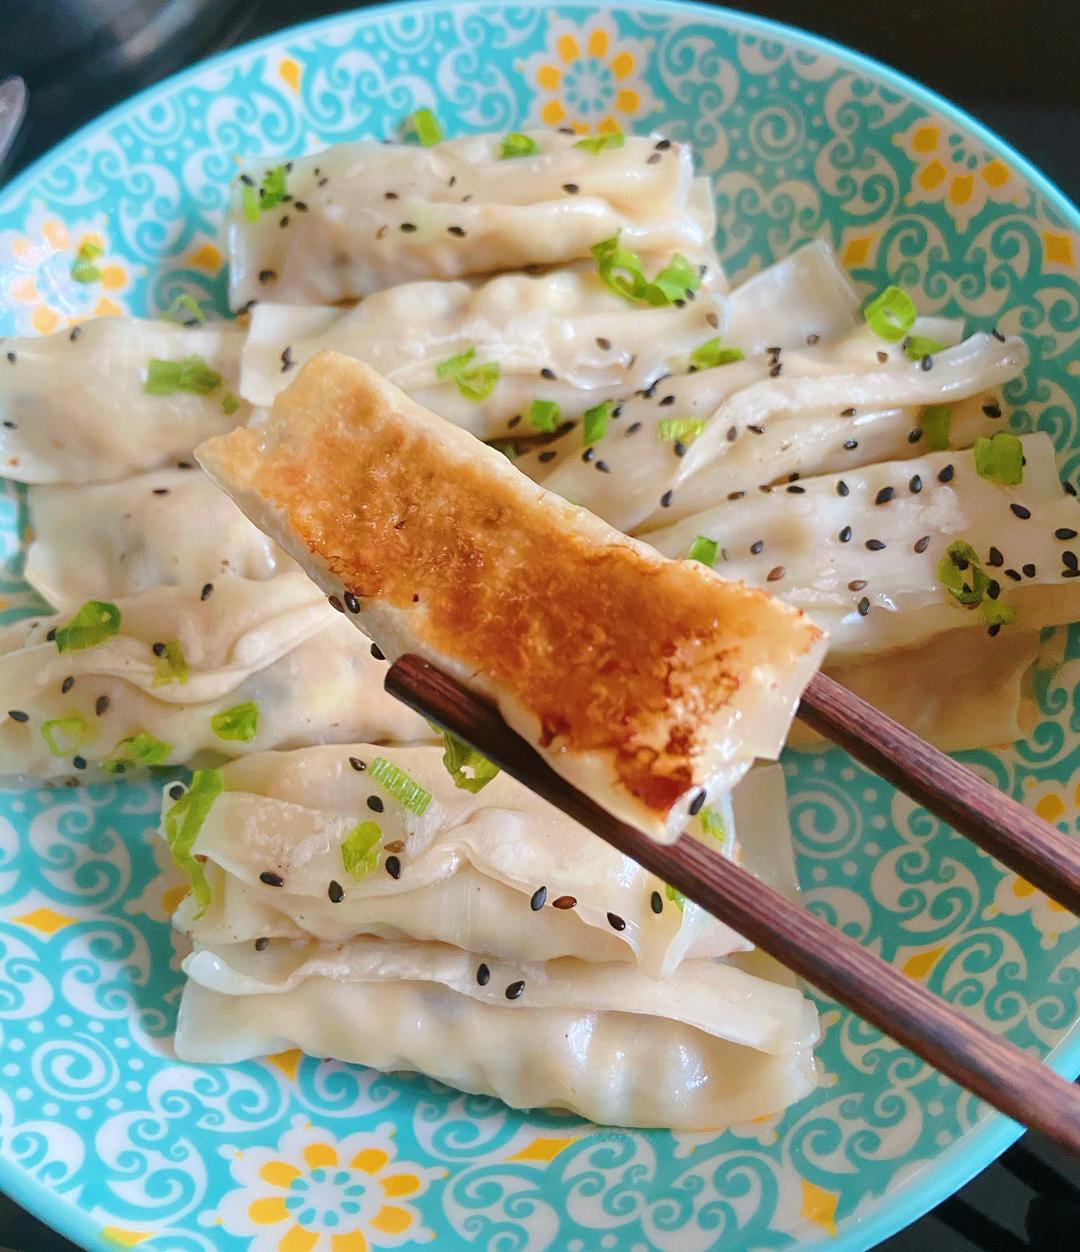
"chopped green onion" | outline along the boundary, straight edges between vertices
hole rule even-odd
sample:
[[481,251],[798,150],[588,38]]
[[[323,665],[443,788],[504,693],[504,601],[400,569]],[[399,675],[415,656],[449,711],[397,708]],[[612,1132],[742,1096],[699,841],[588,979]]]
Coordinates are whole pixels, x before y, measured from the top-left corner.
[[101,271],[93,262],[103,254],[104,250],[102,246],[88,239],[79,246],[76,257],[72,265],[70,273],[73,280],[80,283],[87,284],[99,281],[101,277]]
[[685,444],[690,442],[704,432],[706,424],[705,419],[697,418],[685,419],[661,419],[658,425],[658,435],[661,440],[667,442],[679,442]]
[[646,278],[638,254],[619,245],[619,237],[615,236],[593,246],[590,251],[597,264],[599,277],[616,294],[629,301],[643,303],[659,307],[685,298],[688,291],[696,290],[700,285],[700,272],[680,254],[676,254],[651,282]]
[[650,305],[663,306],[685,298],[688,292],[697,290],[701,281],[700,271],[682,255],[676,253],[669,264],[660,271],[646,289],[646,299]]
[[529,423],[537,430],[546,433],[554,433],[561,418],[560,406],[554,401],[537,399],[532,402],[527,414]]
[[259,206],[261,211],[266,211],[283,202],[286,194],[286,172],[284,164],[269,169],[264,175],[259,194]]
[[184,686],[190,679],[190,669],[180,644],[176,640],[164,643],[164,651],[157,658],[152,683],[153,688],[175,682]]
[[198,835],[214,802],[224,789],[222,773],[219,769],[195,770],[190,788],[170,807],[163,819],[164,833],[175,864],[187,874],[192,892],[199,907],[196,919],[203,915],[211,902],[211,892],[202,863],[196,859],[193,850]]
[[683,911],[685,906],[685,895],[669,884],[665,884],[665,894],[668,900],[674,902],[680,911]]
[[984,618],[989,626],[998,626],[1014,624],[1017,619],[1017,613],[1015,608],[1000,599],[985,598],[982,602],[981,606]]
[[222,379],[221,375],[209,368],[201,358],[193,355],[180,361],[151,359],[148,364],[147,376],[143,389],[147,394],[166,396],[182,391],[198,394],[207,394],[220,386]]
[[533,138],[518,132],[512,132],[502,139],[499,155],[501,159],[509,159],[536,155],[539,151],[538,145]]
[[341,856],[344,869],[354,879],[361,880],[373,871],[378,865],[379,849],[382,833],[378,824],[370,820],[359,822],[341,844]]
[[221,399],[221,408],[224,415],[229,416],[233,415],[240,409],[240,401],[233,393],[226,391]]
[[156,738],[145,732],[139,732],[132,736],[121,740],[109,755],[102,760],[101,767],[107,773],[124,773],[129,765],[159,766],[166,763],[172,751],[172,745]]
[[210,717],[211,728],[216,736],[224,740],[247,742],[253,741],[257,733],[259,710],[257,702],[247,701],[215,714]]
[[59,652],[82,650],[101,643],[120,632],[121,614],[117,606],[108,602],[89,600],[78,610],[65,626],[56,630],[55,641]]
[[864,311],[865,320],[874,334],[890,342],[901,340],[910,330],[916,319],[917,313],[911,297],[902,289],[891,284],[869,302]]
[[583,438],[585,446],[594,444],[605,436],[607,429],[607,425],[613,406],[612,401],[605,401],[600,404],[585,411],[583,415]]
[[371,762],[368,772],[370,777],[403,805],[408,810],[419,817],[425,812],[432,799],[431,793],[424,789],[404,771],[383,757],[377,757]]
[[708,836],[722,843],[726,843],[728,836],[727,828],[722,816],[715,808],[705,808],[700,815],[701,830]]
[[1019,438],[1009,433],[996,433],[992,438],[980,437],[976,439],[974,450],[975,468],[980,477],[1006,485],[1019,485],[1023,479],[1023,446]]
[[500,768],[449,732],[440,730],[444,745],[443,762],[456,787],[477,794],[500,773]]
[[251,223],[257,222],[259,218],[259,199],[257,190],[254,186],[244,183],[242,187],[241,198],[244,216]]
[[455,380],[459,393],[467,399],[476,402],[481,402],[490,396],[498,383],[501,373],[500,365],[496,362],[487,362],[456,374]]
[[703,343],[693,350],[690,355],[690,363],[698,369],[710,368],[736,362],[744,359],[744,353],[738,347],[723,347],[720,337],[715,337]]
[[43,722],[40,728],[40,732],[53,756],[67,756],[74,753],[91,739],[91,729],[89,724],[81,714],[74,713]]
[[592,136],[588,136],[576,142],[573,146],[595,155],[605,150],[622,148],[625,143],[625,135],[620,131],[616,130]]
[[450,357],[437,364],[436,369],[436,374],[439,379],[454,378],[462,372],[475,358],[475,348],[469,348],[463,352]]
[[950,429],[952,411],[951,406],[942,404],[928,406],[924,411],[920,422],[927,450],[932,451],[940,451],[949,449]]
[[430,108],[425,107],[417,110],[406,119],[404,126],[406,134],[413,133],[421,145],[425,147],[431,147],[438,143],[443,137],[443,130],[437,118]]
[[489,445],[496,451],[503,455],[512,462],[516,460],[520,454],[516,444],[511,441],[502,441],[498,442],[494,442]]
[[914,361],[920,361],[926,356],[931,356],[943,350],[944,345],[928,337],[916,335],[912,335],[905,340],[904,351],[908,358]]
[[720,546],[716,541],[701,535],[697,535],[690,547],[686,559],[699,562],[710,568],[714,567]]
[[189,326],[200,324],[206,321],[202,308],[190,294],[182,293],[176,297],[163,315],[163,319]]
[[960,603],[966,606],[976,606],[982,603],[990,580],[982,568],[975,550],[966,541],[958,540],[949,545],[944,556],[939,561],[936,570],[938,579],[949,594]]

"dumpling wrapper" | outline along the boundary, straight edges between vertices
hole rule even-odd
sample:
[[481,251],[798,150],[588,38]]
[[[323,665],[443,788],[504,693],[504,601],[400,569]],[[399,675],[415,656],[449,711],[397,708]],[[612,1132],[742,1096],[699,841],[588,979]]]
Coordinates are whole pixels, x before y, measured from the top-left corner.
[[309,361],[264,424],[205,443],[197,455],[206,469],[258,526],[289,550],[326,592],[339,599],[389,659],[414,651],[496,701],[505,719],[543,754],[554,769],[614,813],[658,837],[674,837],[699,791],[714,797],[730,790],[756,759],[777,756],[801,693],[824,652],[824,636],[806,617],[736,583],[725,582],[696,562],[671,562],[527,480],[502,455],[418,406],[359,362],[328,352]]
[[[682,908],[666,896],[664,884],[502,773],[476,794],[456,786],[444,766],[442,747],[375,746],[363,743],[251,756],[223,767],[224,792],[213,801],[193,848],[206,859],[213,900],[203,916],[191,896],[181,905],[174,923],[204,944],[233,943],[267,937],[307,938],[336,943],[360,934],[443,942],[509,959],[547,960],[568,956],[597,961],[635,961],[655,976],[664,976],[684,958],[718,956],[748,947],[745,941],[688,900]],[[794,892],[794,871],[782,773],[776,766],[752,772],[734,792],[734,813],[723,813],[727,856],[742,831],[739,858],[751,871],[778,878],[781,889]],[[340,846],[361,820],[375,820],[381,832],[376,861],[359,881],[345,871]],[[376,782],[367,768],[380,757],[400,769],[433,797],[419,816]],[[385,872],[388,855],[398,857],[398,877]],[[269,869],[283,886],[267,885],[260,876]],[[330,900],[331,882],[342,887],[341,899]],[[613,914],[626,924],[617,932],[608,921]],[[162,803],[166,812],[174,801],[167,789]],[[367,802],[372,796],[382,809],[374,813]],[[544,903],[530,907],[542,887]]]
[[59,610],[74,610],[90,599],[114,600],[139,594],[159,586],[201,586],[226,575],[260,581],[297,568],[275,543],[265,537],[203,472],[193,465],[191,469],[160,469],[110,483],[34,486],[27,492],[32,538],[22,576],[40,595]]
[[[513,1107],[564,1107],[601,1124],[700,1130],[720,1127],[779,1111],[814,1088],[813,1045],[819,1036],[817,1013],[799,992],[715,961],[686,961],[670,978],[657,982],[630,965],[590,963],[568,959],[545,963],[506,963],[489,957],[490,981],[481,988],[475,975],[481,957],[443,945],[359,939],[339,946],[275,941],[258,953],[252,944],[197,949],[184,963],[187,976],[177,1027],[176,1052],[182,1061],[230,1063],[298,1047],[309,1054],[365,1064],[386,1071],[414,1070],[466,1091],[494,1095]],[[521,979],[525,987],[516,1000],[508,1000],[505,989]]]
[[[550,131],[527,132],[539,149],[537,156],[502,160],[498,154],[503,135],[472,135],[427,148],[359,140],[286,163],[286,189],[295,198],[249,219],[243,209],[243,182],[238,182],[228,229],[231,306],[238,310],[254,300],[323,305],[356,299],[390,286],[426,279],[452,279],[538,265],[557,265],[589,256],[591,246],[619,234],[624,247],[654,253],[704,248],[712,241],[712,205],[703,206],[693,187],[692,154],[687,144],[674,143],[657,154],[653,138],[628,136],[623,147],[593,154],[576,147],[577,138]],[[282,165],[278,159],[249,162],[240,175],[260,184],[267,170]]]
[[[15,364],[0,360],[0,476],[28,483],[83,483],[114,479],[187,458],[199,441],[249,420],[250,408],[243,400],[227,415],[221,405],[227,392],[236,393],[243,331],[231,323],[218,323],[191,327],[123,317],[105,317],[86,321],[74,330],[41,337],[5,341],[5,351],[15,354]],[[194,356],[223,379],[219,385],[206,394],[178,391],[170,395],[151,395],[144,390],[150,359],[181,361]]]
[[[120,633],[95,646],[61,653],[46,635],[67,616],[27,619],[0,629],[0,709],[25,713],[27,721],[6,716],[0,723],[0,763],[7,780],[100,777],[100,763],[134,735],[147,734],[170,747],[161,764],[190,764],[315,742],[368,740],[423,741],[432,736],[425,722],[383,691],[384,666],[298,571],[264,583],[224,578],[204,600],[199,587],[160,588],[120,602]],[[211,717],[249,701],[258,705],[257,729],[250,739],[223,738],[213,728]],[[186,682],[157,682],[159,662],[151,645],[178,640],[191,672]],[[57,719],[69,719],[49,730],[54,744],[65,750],[54,756],[42,728]],[[134,761],[123,772],[136,772]]]

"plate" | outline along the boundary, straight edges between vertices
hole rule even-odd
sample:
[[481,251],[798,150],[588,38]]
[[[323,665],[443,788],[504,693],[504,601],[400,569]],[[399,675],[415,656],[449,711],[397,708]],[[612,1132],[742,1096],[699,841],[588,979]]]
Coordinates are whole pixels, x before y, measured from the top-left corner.
[[[715,1136],[597,1129],[563,1114],[518,1112],[417,1077],[389,1076],[289,1053],[230,1068],[177,1063],[170,1044],[181,979],[167,918],[174,903],[156,830],[157,790],[145,784],[0,793],[0,1187],[76,1241],[91,1249],[142,1246],[177,1252],[359,1252],[434,1240],[441,1249],[697,1249],[867,1248],[933,1206],[1001,1152],[1019,1130],[860,1021],[823,999],[822,1087],[790,1111]],[[662,129],[693,144],[715,185],[721,254],[732,276],[747,275],[814,236],[827,236],[864,293],[895,280],[914,292],[920,307],[1025,334],[1033,356],[1029,371],[1006,389],[1014,428],[1044,427],[1056,439],[1066,480],[1080,479],[1076,313],[1080,303],[1080,216],[1046,180],[991,134],[914,83],[824,41],[766,22],[694,5],[449,4],[442,2],[371,9],[282,32],[199,65],[120,106],[40,160],[0,194],[0,334],[48,333],[95,314],[161,312],[182,290],[225,311],[225,265],[219,229],[238,155],[300,152],[362,135],[388,137],[414,107],[432,106],[451,134],[614,119],[626,130]],[[836,750],[784,759],[806,903],[951,1002],[1074,1077],[1080,1069],[1080,924]],[[1027,743],[966,756],[975,768],[1071,833],[1080,826],[1080,630],[1047,632],[1037,672],[1038,726]],[[19,577],[25,516],[19,492],[8,487],[0,500],[0,589],[9,618],[35,607]],[[102,242],[101,283],[82,287],[69,278],[74,251],[89,235]]]

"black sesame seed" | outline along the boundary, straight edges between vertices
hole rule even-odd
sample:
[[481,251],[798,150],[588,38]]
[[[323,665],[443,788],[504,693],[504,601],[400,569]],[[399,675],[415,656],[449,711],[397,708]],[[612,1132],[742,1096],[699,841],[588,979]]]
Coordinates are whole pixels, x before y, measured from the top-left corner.
[[786,492],[793,494],[805,494],[805,489],[803,486],[795,484],[790,484],[785,487]]
[[1025,506],[1014,502],[1010,504],[1010,510],[1019,520],[1028,520],[1031,516],[1031,511]]
[[917,494],[921,492],[923,484],[920,475],[916,474],[910,479],[908,484],[909,490],[912,494]]
[[250,187],[255,187],[255,180],[247,173],[241,173],[239,177],[241,183]]
[[1001,567],[1004,563],[1004,558],[1001,552],[996,547],[991,546],[988,553],[987,564],[994,567]]
[[458,238],[462,238],[466,236],[466,229],[458,225],[454,225],[447,228],[447,232],[452,236]]
[[332,879],[328,885],[328,897],[331,903],[338,904],[344,899],[344,890],[340,883]]
[[728,492],[726,499],[730,501],[738,500],[745,497],[746,493],[747,492],[740,490]]
[[1035,578],[1037,571],[1035,564],[1031,563],[1025,563],[1022,567],[1022,572],[1026,578]]
[[411,233],[415,232],[417,228],[415,224],[408,222],[404,222],[400,224],[401,233]]
[[857,605],[857,610],[860,616],[864,617],[868,615],[870,608],[870,603],[867,597],[863,596],[859,601]]
[[853,450],[858,447],[858,443],[855,439],[850,439],[845,442],[843,446],[845,450]]
[[546,450],[538,454],[538,461],[542,463],[548,463],[556,457],[557,453],[553,450]]
[[848,582],[848,589],[852,591],[857,591],[861,590],[867,586],[867,580],[861,579],[856,579]]
[[152,644],[152,650],[154,655],[159,658],[164,656],[167,650],[165,642],[156,642]]
[[737,439],[738,432],[736,426],[731,426],[726,433],[727,442],[733,442]]
[[591,446],[583,451],[581,458],[583,462],[589,463],[595,458],[595,449]]
[[991,637],[996,637],[1001,629],[1001,622],[995,622],[988,625],[987,634]]
[[542,885],[534,891],[530,899],[530,909],[535,912],[541,910],[546,902],[548,893],[547,887]]
[[882,505],[887,503],[892,500],[895,494],[895,489],[891,486],[886,486],[879,490],[875,497],[874,505]]
[[983,406],[982,410],[985,415],[990,418],[999,418],[1003,415],[999,404],[995,402],[990,402]]
[[761,554],[764,548],[764,540],[758,540],[750,545],[750,553],[755,556]]
[[208,582],[203,585],[200,594],[200,601],[207,601],[213,593],[214,589],[214,583]]
[[63,681],[61,687],[61,694],[66,694],[75,686],[75,678],[72,676],[67,676]]
[[990,579],[987,584],[986,593],[991,600],[997,599],[1000,595],[1001,587],[999,582],[994,579]]
[[620,933],[626,929],[626,921],[618,915],[612,912],[607,912],[607,920],[612,929]]
[[481,962],[477,967],[476,976],[477,984],[482,987],[487,985],[490,979],[490,971],[486,963]]
[[343,602],[347,611],[355,615],[359,613],[361,609],[361,605],[357,596],[352,591],[345,591],[343,595]]
[[563,895],[556,898],[552,903],[552,907],[559,910],[566,910],[573,909],[577,903],[576,897],[569,895]]
[[669,138],[663,138],[659,140],[654,146],[657,151],[665,151],[671,148],[672,142]]
[[256,939],[254,944],[255,950],[260,952],[265,950],[269,945],[269,937],[261,937]]
[[17,356],[15,351],[8,351],[6,354],[6,358],[9,363],[13,365],[17,363]]
[[777,581],[783,578],[785,571],[785,567],[781,565],[782,566],[777,566],[770,570],[767,576],[767,581],[770,582]]
[[380,813],[384,812],[385,806],[383,801],[378,795],[372,795],[367,798],[366,803],[368,808],[376,813]]
[[1005,336],[1000,332],[996,326],[989,333],[999,342],[1005,342]]
[[923,433],[921,428],[914,428],[909,433],[907,437],[909,443],[914,444],[918,443],[922,438]]
[[168,791],[169,797],[175,801],[180,799],[185,794],[185,789],[183,785],[179,783],[171,785]]
[[923,371],[929,371],[933,365],[933,360],[931,354],[925,354],[921,359],[919,363],[920,367]]
[[54,627],[50,629],[46,636],[46,640],[49,642],[53,642],[56,638],[57,628]]
[[937,478],[940,483],[949,483],[953,478],[956,470],[952,464],[948,464],[939,471]]
[[1072,578],[1080,576],[1080,568],[1072,567],[1066,567],[1061,572],[1061,578]]
[[843,528],[838,534],[838,539],[840,543],[847,543],[851,540],[853,533],[851,526],[849,525]]
[[1078,567],[1078,558],[1076,552],[1069,550],[1064,550],[1061,555],[1062,562],[1065,567],[1074,569]]
[[849,494],[849,486],[842,480],[837,481],[836,491],[838,496],[843,497],[847,497]]
[[703,789],[698,791],[692,799],[689,806],[689,812],[690,816],[694,816],[698,814],[705,804],[706,796],[706,791]]
[[339,612],[344,612],[344,607],[341,600],[335,595],[328,596],[328,602],[331,608],[332,608]]
[[17,423],[12,420],[8,419],[3,419],[3,426],[8,429],[17,429]]
[[73,767],[78,770],[85,770],[87,767],[87,761],[80,755],[75,755],[72,760]]
[[598,460],[595,465],[595,467],[599,472],[608,473],[610,472],[610,468],[606,462],[602,460]]
[[276,280],[277,276],[275,271],[271,269],[264,269],[259,272],[258,277],[260,284],[266,284],[272,281]]
[[291,350],[291,346],[286,346],[281,355],[281,372],[283,373],[294,367],[296,364],[292,357]]
[[573,183],[562,184],[562,189],[568,194],[574,195],[578,193],[580,189],[578,185]]
[[274,887],[282,887],[284,884],[284,879],[277,873],[270,871],[264,871],[260,873],[260,880],[263,884]]
[[1021,581],[1021,574],[1015,569],[1011,568],[1007,568],[1003,571],[1005,575],[1012,580],[1017,582]]
[[384,866],[389,876],[395,880],[400,878],[402,868],[400,859],[395,855],[391,855],[386,858]]
[[508,985],[505,990],[505,997],[511,1001],[519,999],[523,993],[525,986],[524,980],[518,980]]
[[774,378],[779,376],[783,370],[783,366],[781,362],[777,361],[769,370],[769,376]]
[[362,759],[353,756],[348,757],[351,768],[358,772],[363,772],[367,769],[366,764]]
[[105,714],[108,710],[112,701],[108,695],[100,695],[95,702],[95,714],[100,717]]
[[878,539],[870,539],[865,542],[865,547],[871,551],[880,551],[886,548],[885,542]]
[[379,648],[377,644],[373,643],[370,646],[370,653],[373,658],[378,661],[385,661],[386,657]]
[[72,342],[76,342],[79,338],[81,336],[82,330],[81,326],[74,326],[69,333],[69,340]]
[[299,212],[308,212],[308,207],[306,203],[298,200],[294,202],[294,209]]
[[876,352],[877,361],[882,364],[886,363],[889,359],[888,353],[884,351],[880,350]]
[[556,380],[556,375],[554,371],[548,367],[545,367],[540,370],[540,376],[547,380]]
[[1072,496],[1077,496],[1077,488],[1072,483],[1062,480],[1062,486],[1066,493]]
[[812,346],[816,345],[820,340],[820,335],[816,333],[812,333],[807,336],[806,341],[807,345]]
[[391,201],[398,199],[398,193],[391,190],[384,193],[384,199]]
[[287,213],[280,218],[279,223],[280,228],[286,228],[289,224],[290,218]]
[[170,493],[168,488],[154,488],[151,493],[157,496],[164,496]]
[[669,489],[663,493],[660,499],[660,504],[662,508],[669,508],[673,501],[673,490]]
[[673,451],[676,456],[680,458],[684,456],[687,450],[686,445],[680,441],[676,440],[673,445]]
[[666,407],[674,404],[676,399],[675,395],[670,394],[661,398],[659,402],[658,401],[660,407]]
[[650,899],[650,906],[653,913],[658,915],[662,913],[663,907],[663,899],[659,891],[654,890],[651,894]]
[[765,432],[763,426],[756,424],[748,424],[747,429],[757,435],[764,435]]
[[856,413],[856,409],[853,407],[849,407],[841,411],[840,416],[845,417],[853,417]]
[[924,553],[929,545],[930,540],[930,536],[926,535],[917,540],[913,546],[915,552],[919,554]]
[[1075,529],[1063,527],[1057,528],[1054,532],[1054,537],[1059,540],[1066,541],[1076,538],[1078,533]]

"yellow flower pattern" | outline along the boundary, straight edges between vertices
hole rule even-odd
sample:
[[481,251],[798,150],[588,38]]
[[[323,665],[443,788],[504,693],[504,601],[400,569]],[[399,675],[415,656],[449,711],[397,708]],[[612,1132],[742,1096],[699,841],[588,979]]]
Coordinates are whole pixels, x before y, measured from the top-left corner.
[[977,148],[972,138],[929,118],[917,122],[906,132],[896,137],[896,142],[914,162],[916,167],[907,199],[908,203],[942,203],[959,230],[965,230],[972,219],[988,201],[1011,204],[1019,199],[1022,187],[1020,180],[1004,161]]
[[217,1217],[221,1226],[232,1235],[249,1237],[248,1252],[357,1252],[429,1241],[434,1235],[423,1227],[414,1202],[443,1171],[395,1160],[394,1127],[385,1123],[372,1132],[359,1132],[341,1139],[299,1117],[274,1148],[225,1149],[233,1179],[239,1186],[224,1196]]
[[644,78],[650,51],[650,41],[620,37],[612,18],[598,14],[580,24],[551,15],[544,49],[517,65],[533,94],[530,120],[546,127],[569,127],[580,133],[603,133],[632,129],[632,124],[647,119],[660,105]]

